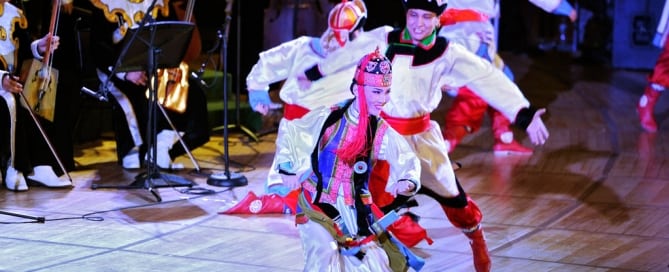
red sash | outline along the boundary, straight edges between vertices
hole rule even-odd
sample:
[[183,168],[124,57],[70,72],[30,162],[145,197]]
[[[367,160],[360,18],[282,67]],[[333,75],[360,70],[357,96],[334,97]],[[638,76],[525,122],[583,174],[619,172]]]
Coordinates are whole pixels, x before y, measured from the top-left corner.
[[391,117],[384,112],[379,113],[383,119],[395,130],[400,134],[405,136],[414,135],[423,132],[427,131],[430,127],[430,115],[426,114],[421,116],[410,118]]
[[442,26],[451,25],[461,22],[483,22],[489,20],[488,16],[475,10],[469,9],[448,9],[440,15],[440,23]]
[[283,117],[288,120],[292,120],[301,118],[302,117],[310,111],[310,110],[301,106],[294,104],[285,104],[284,107],[284,115]]

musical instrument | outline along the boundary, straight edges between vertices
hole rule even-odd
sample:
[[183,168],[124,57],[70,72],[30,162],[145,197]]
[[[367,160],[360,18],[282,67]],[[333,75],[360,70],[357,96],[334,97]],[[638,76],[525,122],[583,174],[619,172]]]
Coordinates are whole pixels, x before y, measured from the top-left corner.
[[[189,72],[189,67],[187,63],[199,57],[201,50],[201,41],[197,27],[195,27],[188,47],[185,55],[178,68],[157,69],[157,74],[159,82],[156,95],[159,103],[170,110],[182,113],[186,111],[189,82],[188,84]],[[179,20],[196,24],[192,16],[195,0],[188,0],[184,10],[182,0],[173,0],[172,2],[176,15]]]
[[[21,104],[28,109],[28,113],[39,130],[39,131],[54,157],[60,168],[70,181],[72,183],[72,178],[65,168],[56,151],[43,128],[40,122],[35,115],[29,101],[26,96],[25,83],[24,86],[24,91],[19,93]],[[13,39],[5,39],[6,44],[0,44],[3,54],[0,59],[5,66],[10,75],[14,77],[16,57],[17,53],[7,52],[8,51],[16,51],[18,48],[18,41]],[[15,144],[15,134],[16,108],[8,104],[9,112],[11,118],[9,130],[10,130],[11,154],[9,165],[14,166]],[[28,27],[28,23],[26,19],[20,12],[15,12],[19,9],[13,8],[10,10],[4,10],[4,12],[9,12],[9,14],[2,14],[2,16],[9,16],[16,15],[10,21],[19,23],[19,27],[24,29]],[[0,27],[3,31],[14,28],[7,28],[4,24]],[[45,80],[52,80],[51,76],[42,78]],[[50,52],[50,46],[47,46],[47,52]],[[53,16],[50,24],[54,25]],[[32,89],[39,97],[39,93],[34,91],[38,89]],[[53,89],[55,95],[55,85],[52,85]],[[55,105],[55,96],[52,105]],[[52,110],[51,115],[53,121],[53,112]],[[57,0],[54,2],[60,6]],[[5,5],[5,8],[10,7],[9,5]],[[11,100],[15,101],[13,95]],[[35,74],[40,71],[35,70]],[[51,31],[52,35],[55,32]],[[35,103],[36,99],[32,102]],[[15,35],[12,32],[11,35]]]
[[[188,0],[185,4],[185,9],[182,4],[183,0],[172,0],[176,15],[177,19],[181,21],[188,22],[192,23],[196,25],[195,18],[193,17],[193,13],[195,2],[195,0]],[[185,55],[183,61],[188,63],[196,59],[200,56],[202,45],[199,31],[197,25],[193,30],[192,37]]]
[[[53,62],[51,56],[52,47],[51,46],[51,38],[48,38],[46,49],[42,60],[30,59],[23,62],[20,74],[20,79],[24,84],[24,93],[26,100],[22,101],[22,105],[53,123],[55,110],[57,81],[58,77],[58,71],[52,67]],[[55,29],[56,22],[60,12],[60,0],[53,0],[52,11],[49,32],[52,36],[56,36]]]

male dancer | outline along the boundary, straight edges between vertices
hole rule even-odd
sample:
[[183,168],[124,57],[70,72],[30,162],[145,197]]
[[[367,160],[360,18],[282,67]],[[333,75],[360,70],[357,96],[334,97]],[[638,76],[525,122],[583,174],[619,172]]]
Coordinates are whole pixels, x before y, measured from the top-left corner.
[[653,115],[654,108],[660,96],[669,85],[669,45],[667,39],[667,35],[669,32],[669,2],[665,2],[662,16],[658,25],[656,35],[653,44],[663,49],[659,56],[652,72],[648,78],[648,84],[645,88],[644,93],[640,98],[636,108],[639,115],[641,127],[648,132],[656,132],[658,128],[657,124]]
[[[497,54],[497,34],[490,20],[498,16],[498,0],[450,0],[447,8],[440,16],[441,27],[438,33],[450,41],[463,45],[472,52],[486,60],[491,62],[513,80],[513,74],[504,64]],[[517,142],[510,127],[510,121],[498,111],[489,107],[485,101],[464,86],[457,89],[444,90],[450,95],[455,97],[446,113],[442,133],[449,147],[449,152],[453,151],[460,141],[468,134],[478,131],[481,127],[486,110],[490,113],[494,140],[493,150],[495,154],[501,155],[514,154],[531,154],[533,151]],[[576,12],[567,0],[530,0],[530,2],[548,12],[558,15],[568,16],[572,22],[576,20]]]

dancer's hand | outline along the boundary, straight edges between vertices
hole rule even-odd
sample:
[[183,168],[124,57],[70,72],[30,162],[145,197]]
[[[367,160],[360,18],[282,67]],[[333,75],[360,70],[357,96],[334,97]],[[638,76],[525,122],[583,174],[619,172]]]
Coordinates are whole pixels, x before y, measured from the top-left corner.
[[526,130],[528,136],[533,144],[538,145],[543,145],[549,137],[549,132],[542,120],[541,117],[547,110],[543,108],[536,111],[531,121]]
[[394,184],[392,184],[388,190],[389,193],[395,197],[399,194],[406,195],[410,195],[413,190],[415,189],[415,185],[413,182],[406,180],[400,180]]
[[265,116],[269,113],[271,100],[267,91],[261,90],[248,90],[249,103],[253,110]]
[[289,189],[289,191],[295,190],[295,189],[299,188],[300,184],[299,175],[283,175],[282,173],[281,178],[282,176],[283,185]]

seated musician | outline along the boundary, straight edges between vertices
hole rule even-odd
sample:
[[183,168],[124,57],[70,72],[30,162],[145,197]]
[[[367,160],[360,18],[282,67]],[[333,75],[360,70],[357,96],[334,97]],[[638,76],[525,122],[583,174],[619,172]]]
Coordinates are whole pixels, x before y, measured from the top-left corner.
[[[138,28],[143,18],[137,18],[134,14],[142,14],[150,7],[151,1],[127,1],[102,0],[93,2],[95,6],[91,19],[91,47],[97,50],[93,55],[99,79],[104,83],[109,82],[106,87],[110,94],[108,98],[112,103],[112,114],[118,161],[126,169],[139,169],[146,158],[148,147],[145,143],[147,138],[153,135],[147,135],[148,110],[147,87],[151,82],[145,71],[116,72],[111,75],[124,44],[123,40],[129,29]],[[184,109],[177,109],[162,105],[177,131],[173,129],[161,111],[157,111],[156,146],[157,152],[156,163],[159,168],[180,168],[184,166],[172,163],[175,158],[187,152],[208,142],[210,134],[207,116],[206,97],[198,79],[191,77],[186,65],[185,71],[179,69],[167,71],[168,81],[166,85],[178,85],[186,90],[183,97],[186,105]],[[173,3],[163,7],[164,1],[158,1],[153,9],[154,21],[176,21]],[[177,142],[180,134],[187,148]],[[165,72],[159,69],[160,77]],[[164,92],[171,92],[171,88]]]
[[60,177],[54,170],[59,170],[59,174],[64,174],[58,166],[55,152],[51,152],[50,145],[47,140],[49,136],[40,132],[37,122],[47,122],[39,116],[33,119],[28,109],[22,105],[22,92],[24,87],[15,74],[16,71],[20,71],[22,61],[32,58],[40,59],[48,49],[47,45],[51,40],[51,50],[55,50],[59,43],[59,37],[50,34],[30,43],[30,37],[27,31],[28,22],[22,11],[5,0],[0,0],[2,7],[0,17],[0,31],[6,35],[4,39],[0,40],[0,96],[4,102],[0,102],[0,125],[4,128],[0,134],[0,166],[4,183],[9,190],[18,191],[28,190],[28,180],[49,187],[68,187],[72,185],[71,180]]

